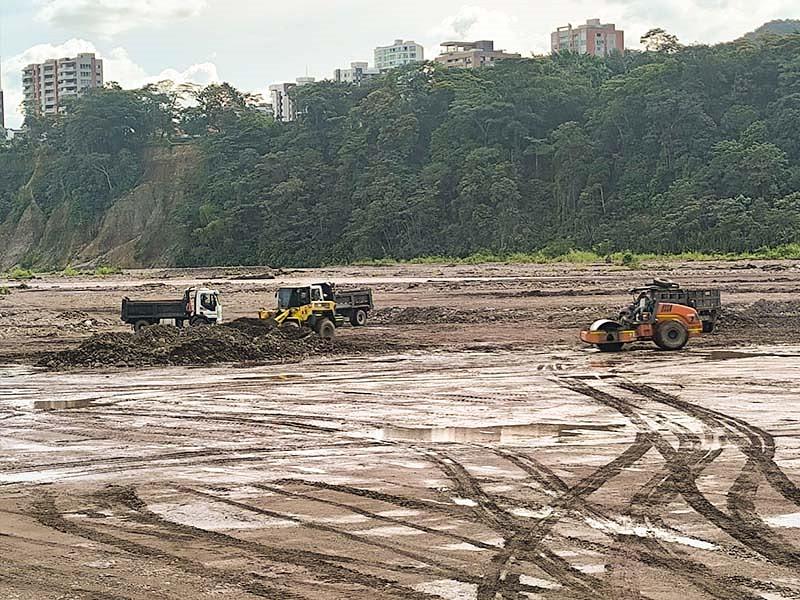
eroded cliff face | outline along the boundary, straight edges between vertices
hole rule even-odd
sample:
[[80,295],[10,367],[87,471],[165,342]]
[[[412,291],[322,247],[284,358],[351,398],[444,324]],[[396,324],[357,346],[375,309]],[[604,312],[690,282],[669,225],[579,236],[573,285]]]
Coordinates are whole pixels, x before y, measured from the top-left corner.
[[127,268],[171,265],[170,251],[174,243],[174,232],[168,222],[170,213],[184,198],[186,178],[199,163],[200,153],[195,147],[187,145],[147,149],[145,160],[145,171],[138,185],[128,193],[120,197],[102,214],[91,219],[73,214],[66,204],[59,205],[47,215],[41,210],[33,194],[23,189],[21,195],[25,202],[22,209],[16,211],[0,224],[0,269],[6,269],[22,263],[41,268],[60,268],[70,264],[76,266],[102,263]]

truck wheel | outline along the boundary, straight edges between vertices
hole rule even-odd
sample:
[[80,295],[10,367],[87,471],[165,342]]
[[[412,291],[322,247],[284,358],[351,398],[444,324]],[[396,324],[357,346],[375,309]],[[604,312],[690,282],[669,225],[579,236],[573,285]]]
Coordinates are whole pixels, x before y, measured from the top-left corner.
[[135,322],[134,326],[134,330],[136,333],[140,333],[144,328],[150,325],[149,321],[144,320],[140,320]]
[[712,321],[702,321],[702,329],[703,333],[710,333],[714,331],[715,327],[715,323]]
[[685,346],[688,341],[688,330],[682,323],[672,320],[657,323],[655,331],[654,341],[658,347],[663,350],[674,351],[679,350]]
[[350,321],[351,325],[356,326],[362,326],[366,325],[367,317],[367,312],[362,309],[357,309],[351,314]]
[[315,328],[315,330],[320,338],[324,339],[329,340],[333,339],[335,335],[335,326],[328,318],[324,318],[317,321]]

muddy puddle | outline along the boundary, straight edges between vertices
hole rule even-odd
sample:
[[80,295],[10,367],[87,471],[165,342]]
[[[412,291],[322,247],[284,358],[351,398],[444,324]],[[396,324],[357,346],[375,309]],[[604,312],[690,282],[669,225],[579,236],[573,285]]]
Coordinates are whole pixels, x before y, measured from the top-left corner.
[[440,443],[462,443],[512,445],[524,445],[540,438],[565,438],[576,437],[593,432],[613,432],[622,430],[625,424],[528,423],[524,424],[466,427],[406,427],[388,426],[371,431],[368,436],[376,440],[395,441],[410,441]]
[[716,361],[740,359],[753,358],[800,358],[800,354],[778,353],[750,351],[722,350],[711,350],[706,357],[707,360]]

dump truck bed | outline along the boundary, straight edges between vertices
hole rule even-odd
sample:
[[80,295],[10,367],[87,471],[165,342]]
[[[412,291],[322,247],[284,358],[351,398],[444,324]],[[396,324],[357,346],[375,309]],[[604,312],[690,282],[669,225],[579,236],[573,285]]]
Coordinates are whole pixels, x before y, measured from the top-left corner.
[[337,310],[346,309],[352,309],[357,308],[369,310],[373,309],[373,303],[372,290],[368,288],[364,289],[352,290],[337,290],[335,293],[335,299]]
[[155,300],[151,301],[137,300],[131,300],[125,297],[122,302],[121,315],[122,320],[127,323],[134,323],[141,320],[179,319],[187,317],[185,300]]

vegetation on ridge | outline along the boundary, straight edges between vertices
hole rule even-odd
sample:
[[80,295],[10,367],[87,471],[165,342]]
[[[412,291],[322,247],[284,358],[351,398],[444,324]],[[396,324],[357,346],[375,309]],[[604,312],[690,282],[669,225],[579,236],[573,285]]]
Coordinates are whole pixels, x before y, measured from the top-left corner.
[[44,211],[66,202],[86,227],[96,227],[104,211],[141,177],[143,146],[171,135],[176,128],[195,136],[203,151],[202,165],[184,184],[187,198],[171,213],[175,265],[249,264],[302,265],[416,257],[535,254],[545,250],[555,256],[579,249],[602,257],[614,253],[750,253],[800,242],[800,34],[624,54],[604,59],[570,54],[505,61],[480,70],[448,70],[428,64],[404,68],[358,86],[323,82],[294,89],[298,120],[279,124],[256,110],[247,96],[224,84],[197,92],[193,104],[182,108],[174,91],[157,87],[131,92],[111,89],[90,93],[61,120],[36,123],[36,139],[0,149],[0,219],[13,214],[33,198]]

